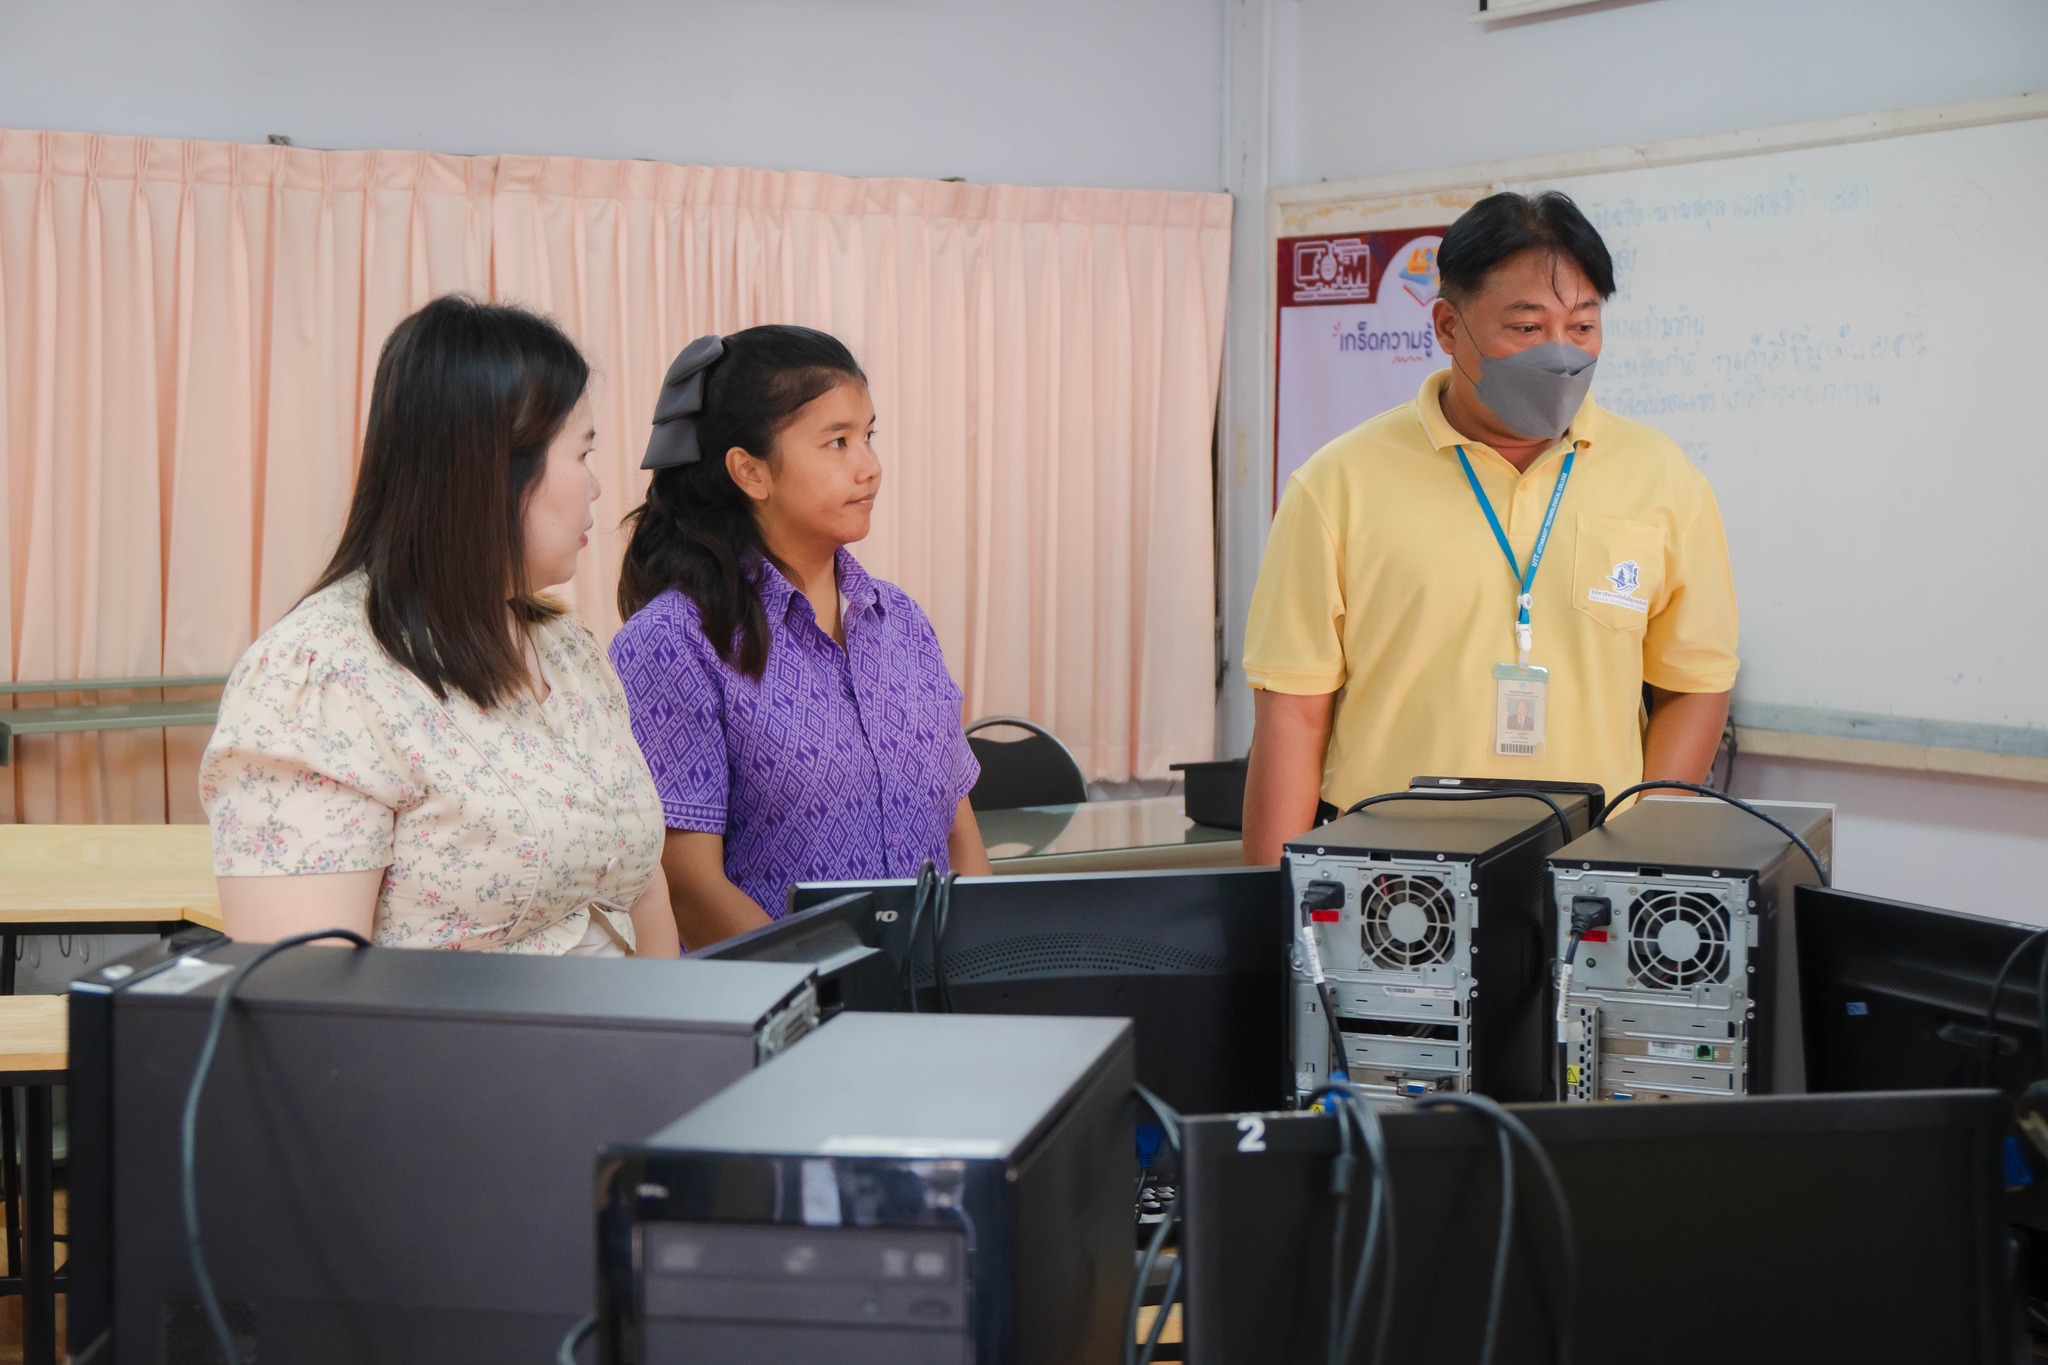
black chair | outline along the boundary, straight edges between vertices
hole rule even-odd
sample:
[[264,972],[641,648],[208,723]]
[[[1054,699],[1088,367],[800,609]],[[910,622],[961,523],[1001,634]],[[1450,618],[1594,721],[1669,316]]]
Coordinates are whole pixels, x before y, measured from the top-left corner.
[[[969,796],[970,807],[977,811],[1085,803],[1088,798],[1086,784],[1080,765],[1064,744],[1048,730],[1026,719],[1000,716],[979,719],[967,727],[968,742],[982,770]],[[976,737],[980,731],[1008,727],[1026,732],[1021,738],[1007,740]]]

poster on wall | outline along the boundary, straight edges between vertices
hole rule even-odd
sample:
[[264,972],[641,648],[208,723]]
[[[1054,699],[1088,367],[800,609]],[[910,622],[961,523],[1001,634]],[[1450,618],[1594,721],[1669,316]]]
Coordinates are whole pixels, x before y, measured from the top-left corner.
[[1292,473],[1323,445],[1373,416],[1414,398],[1426,374],[1442,367],[1429,315],[1438,291],[1436,254],[1443,226],[1280,239],[1278,263],[1274,505]]

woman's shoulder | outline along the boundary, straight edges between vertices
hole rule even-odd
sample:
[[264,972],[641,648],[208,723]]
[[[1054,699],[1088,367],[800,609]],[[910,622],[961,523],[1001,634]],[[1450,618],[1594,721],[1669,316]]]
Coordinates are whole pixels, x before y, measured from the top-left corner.
[[893,668],[907,675],[920,676],[933,681],[944,679],[944,690],[957,691],[958,685],[954,680],[946,660],[943,646],[931,621],[914,597],[897,585],[878,578],[871,578],[884,625],[881,635],[893,660]]
[[702,635],[700,611],[696,602],[679,589],[671,588],[655,596],[623,622],[614,642],[615,651],[619,640],[640,644],[678,635]]
[[572,669],[580,674],[608,672],[605,651],[595,632],[572,611],[558,603],[548,602],[555,612],[538,623],[535,629],[541,640],[541,648],[550,655],[550,661]]
[[877,594],[877,602],[886,617],[916,633],[935,637],[935,631],[925,611],[913,596],[898,585],[878,577],[868,576]]
[[236,678],[261,672],[289,671],[315,683],[342,677],[359,678],[376,669],[396,666],[376,640],[367,616],[367,581],[359,574],[349,576],[309,594],[253,642],[235,670]]
[[253,642],[232,671],[223,694],[216,740],[270,727],[318,723],[327,728],[352,728],[366,715],[387,716],[404,701],[407,675],[375,639],[366,614],[366,585],[360,576],[353,576],[309,594]]
[[670,589],[651,599],[623,623],[610,644],[610,660],[623,676],[637,663],[659,661],[672,663],[680,657],[708,662],[716,653],[705,634],[698,604],[680,589]]

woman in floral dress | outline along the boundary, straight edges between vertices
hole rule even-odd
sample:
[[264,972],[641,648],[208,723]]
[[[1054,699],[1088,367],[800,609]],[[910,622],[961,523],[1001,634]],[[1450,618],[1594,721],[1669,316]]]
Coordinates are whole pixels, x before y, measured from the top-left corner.
[[592,633],[539,594],[573,577],[599,486],[585,463],[596,439],[585,396],[589,367],[569,339],[546,318],[453,296],[436,300],[397,326],[379,358],[356,487],[338,549],[307,597],[252,645],[232,674],[200,774],[227,932],[240,939],[269,940],[316,929],[351,928],[381,945],[554,954],[674,956],[679,940],[660,863],[664,828],[660,800],[631,731],[619,682]]

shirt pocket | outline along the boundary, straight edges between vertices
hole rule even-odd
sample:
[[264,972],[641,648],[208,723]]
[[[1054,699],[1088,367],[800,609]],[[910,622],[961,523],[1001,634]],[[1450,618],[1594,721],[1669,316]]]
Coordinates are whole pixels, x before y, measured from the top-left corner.
[[1613,631],[1639,635],[1645,632],[1650,615],[1662,596],[1665,562],[1665,531],[1649,523],[1582,513],[1578,517],[1572,594],[1575,608]]

